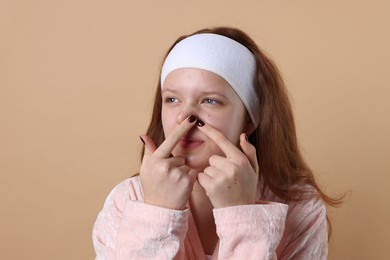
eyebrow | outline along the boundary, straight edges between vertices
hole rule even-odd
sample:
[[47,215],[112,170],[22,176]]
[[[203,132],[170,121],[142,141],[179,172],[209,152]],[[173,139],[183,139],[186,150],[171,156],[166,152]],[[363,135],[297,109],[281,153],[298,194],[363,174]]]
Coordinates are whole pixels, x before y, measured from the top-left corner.
[[161,92],[164,93],[165,92],[169,92],[176,93],[179,91],[176,91],[176,90],[165,87],[164,87]]

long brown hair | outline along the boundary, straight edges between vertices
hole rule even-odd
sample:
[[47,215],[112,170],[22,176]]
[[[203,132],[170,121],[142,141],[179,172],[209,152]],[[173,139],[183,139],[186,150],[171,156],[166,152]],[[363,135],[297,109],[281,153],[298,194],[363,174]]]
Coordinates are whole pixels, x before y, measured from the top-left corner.
[[[249,137],[250,142],[256,147],[259,167],[259,182],[264,187],[268,188],[278,197],[287,202],[304,200],[315,196],[311,189],[305,189],[304,187],[313,187],[325,203],[331,206],[337,206],[342,202],[342,198],[332,198],[324,193],[317,183],[315,179],[312,171],[305,162],[302,156],[298,145],[294,120],[291,106],[283,80],[277,67],[271,59],[267,57],[264,53],[248,35],[239,29],[227,27],[217,27],[209,29],[202,29],[192,34],[179,37],[166,54],[167,55],[174,46],[183,39],[194,34],[207,33],[219,34],[230,38],[240,43],[248,48],[256,58],[257,68],[255,84],[259,100],[260,124]],[[161,113],[162,103],[160,79],[155,94],[155,99],[151,121],[147,133],[158,147],[164,140],[163,128],[161,121]]]

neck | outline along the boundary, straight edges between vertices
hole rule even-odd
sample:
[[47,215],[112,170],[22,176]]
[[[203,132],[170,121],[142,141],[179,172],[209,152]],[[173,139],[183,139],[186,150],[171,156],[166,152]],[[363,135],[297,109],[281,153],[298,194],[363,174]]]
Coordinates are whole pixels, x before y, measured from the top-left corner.
[[200,186],[198,182],[195,183],[193,190],[191,194],[190,201],[191,210],[198,233],[200,239],[205,253],[212,255],[218,241],[218,237],[216,233],[216,228],[213,213],[213,207],[204,189]]

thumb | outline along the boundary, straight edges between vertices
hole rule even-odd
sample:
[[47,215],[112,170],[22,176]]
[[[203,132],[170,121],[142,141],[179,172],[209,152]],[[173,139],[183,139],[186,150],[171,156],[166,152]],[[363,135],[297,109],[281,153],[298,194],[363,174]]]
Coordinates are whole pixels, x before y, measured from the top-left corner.
[[242,149],[242,150],[247,157],[251,165],[257,174],[259,170],[257,158],[256,149],[248,140],[246,134],[242,133],[240,136],[240,145]]
[[145,159],[149,157],[157,148],[155,144],[151,138],[149,136],[145,135],[140,135],[140,138],[141,140],[144,144],[144,154],[143,159]]

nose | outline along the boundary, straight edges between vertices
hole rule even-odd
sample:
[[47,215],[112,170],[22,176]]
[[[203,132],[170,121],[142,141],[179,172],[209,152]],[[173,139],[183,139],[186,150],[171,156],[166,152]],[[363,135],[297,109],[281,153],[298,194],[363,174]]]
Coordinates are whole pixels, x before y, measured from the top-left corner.
[[198,111],[196,109],[192,108],[188,108],[181,110],[176,116],[176,120],[177,124],[180,124],[182,122],[191,115],[198,117]]

